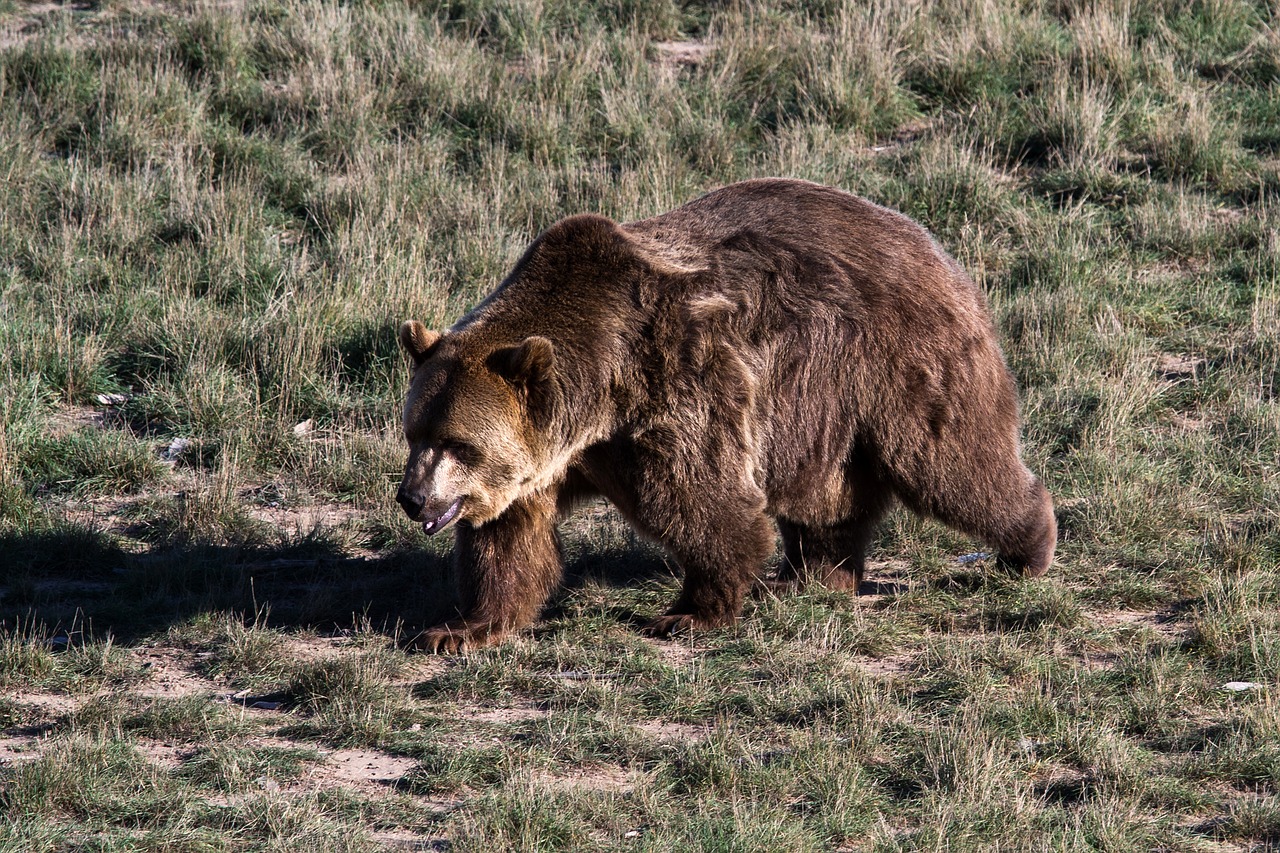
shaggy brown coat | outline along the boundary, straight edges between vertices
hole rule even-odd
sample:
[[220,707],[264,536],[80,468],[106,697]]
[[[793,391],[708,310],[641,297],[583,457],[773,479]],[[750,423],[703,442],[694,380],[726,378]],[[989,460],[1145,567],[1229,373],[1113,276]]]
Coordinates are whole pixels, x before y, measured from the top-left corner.
[[857,589],[873,529],[893,500],[991,544],[1004,561],[1033,576],[1047,571],[1055,548],[1056,527],[1049,493],[1020,460],[1017,397],[983,298],[975,284],[920,226],[897,213],[841,191],[800,181],[767,178],[724,187],[660,217],[620,225],[596,214],[569,217],[542,233],[498,288],[443,336],[406,322],[400,338],[416,365],[404,417],[411,454],[398,499],[432,533],[458,519],[455,557],[461,596],[461,617],[420,634],[419,646],[447,652],[488,644],[532,622],[563,574],[556,522],[577,500],[604,495],[643,533],[665,546],[684,570],[683,591],[667,613],[649,626],[653,634],[723,625],[739,616],[744,594],[762,576],[779,528],[786,550],[778,580]]

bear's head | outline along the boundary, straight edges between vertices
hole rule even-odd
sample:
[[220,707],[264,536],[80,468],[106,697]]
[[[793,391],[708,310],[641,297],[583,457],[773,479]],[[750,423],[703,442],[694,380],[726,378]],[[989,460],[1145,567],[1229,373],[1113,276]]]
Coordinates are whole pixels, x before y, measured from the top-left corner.
[[545,420],[554,405],[554,350],[550,340],[536,335],[515,343],[493,343],[476,329],[440,334],[413,320],[402,325],[399,340],[412,362],[412,378],[404,410],[404,431],[410,453],[396,499],[411,519],[421,522],[426,533],[435,534],[460,518],[479,525],[499,516],[511,503],[534,488],[554,451],[546,437]]

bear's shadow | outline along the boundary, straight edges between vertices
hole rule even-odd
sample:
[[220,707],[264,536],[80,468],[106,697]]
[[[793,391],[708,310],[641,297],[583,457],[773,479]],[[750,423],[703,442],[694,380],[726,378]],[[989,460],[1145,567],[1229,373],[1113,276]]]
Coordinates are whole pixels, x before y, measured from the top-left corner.
[[446,619],[456,610],[448,549],[406,548],[371,556],[354,556],[325,535],[310,536],[275,546],[193,543],[158,546],[140,553],[126,550],[112,536],[68,525],[39,531],[11,531],[0,534],[0,631],[17,630],[35,636],[67,634],[86,639],[111,637],[126,644],[190,621],[200,614],[232,611],[247,621],[281,629],[300,628],[329,633],[367,627],[391,635]]
[[[249,623],[333,633],[362,628],[402,637],[454,617],[459,613],[451,562],[452,542],[440,541],[369,556],[355,556],[325,535],[305,537],[275,546],[186,543],[155,547],[140,553],[126,550],[111,536],[69,525],[38,531],[10,531],[0,535],[0,630],[24,630],[38,635],[68,633],[80,639],[111,637],[126,644],[186,623],[201,614],[231,611]],[[595,547],[580,543],[567,554],[563,588],[548,602],[547,616],[559,611],[567,592],[592,584],[615,588],[677,578],[677,573],[657,546],[635,540]],[[656,613],[634,613],[622,606],[616,616],[623,623],[643,624]]]

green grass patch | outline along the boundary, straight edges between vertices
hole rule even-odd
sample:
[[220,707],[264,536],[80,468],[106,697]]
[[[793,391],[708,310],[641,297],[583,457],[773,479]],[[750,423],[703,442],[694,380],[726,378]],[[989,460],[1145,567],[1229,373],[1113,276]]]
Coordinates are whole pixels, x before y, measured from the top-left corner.
[[[1263,850],[1280,838],[1274,692],[1279,684],[1280,296],[1277,232],[1280,52],[1275,11],[1257,2],[943,2],[916,7],[833,3],[483,2],[280,3],[193,7],[0,5],[0,686],[0,848],[18,850],[502,849],[753,850]],[[1055,494],[1061,538],[1054,572],[1030,583],[957,558],[982,546],[932,523],[895,511],[873,541],[866,599],[818,590],[749,602],[738,626],[664,644],[637,635],[677,592],[670,561],[598,506],[564,524],[569,581],[536,626],[506,645],[459,660],[429,661],[397,652],[393,641],[455,612],[447,541],[427,540],[391,501],[404,458],[398,408],[409,378],[394,336],[405,317],[445,327],[491,289],[540,230],[572,212],[640,219],[736,179],[783,174],[841,186],[920,219],[984,288],[1023,398],[1025,456]]]

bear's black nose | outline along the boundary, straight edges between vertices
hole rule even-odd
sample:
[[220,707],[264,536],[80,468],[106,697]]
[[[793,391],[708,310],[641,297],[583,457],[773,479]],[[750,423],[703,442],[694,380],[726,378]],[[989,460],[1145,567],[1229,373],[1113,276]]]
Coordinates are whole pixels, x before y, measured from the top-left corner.
[[407,493],[402,486],[398,491],[396,497],[397,502],[400,504],[410,519],[416,520],[423,508],[424,501]]

